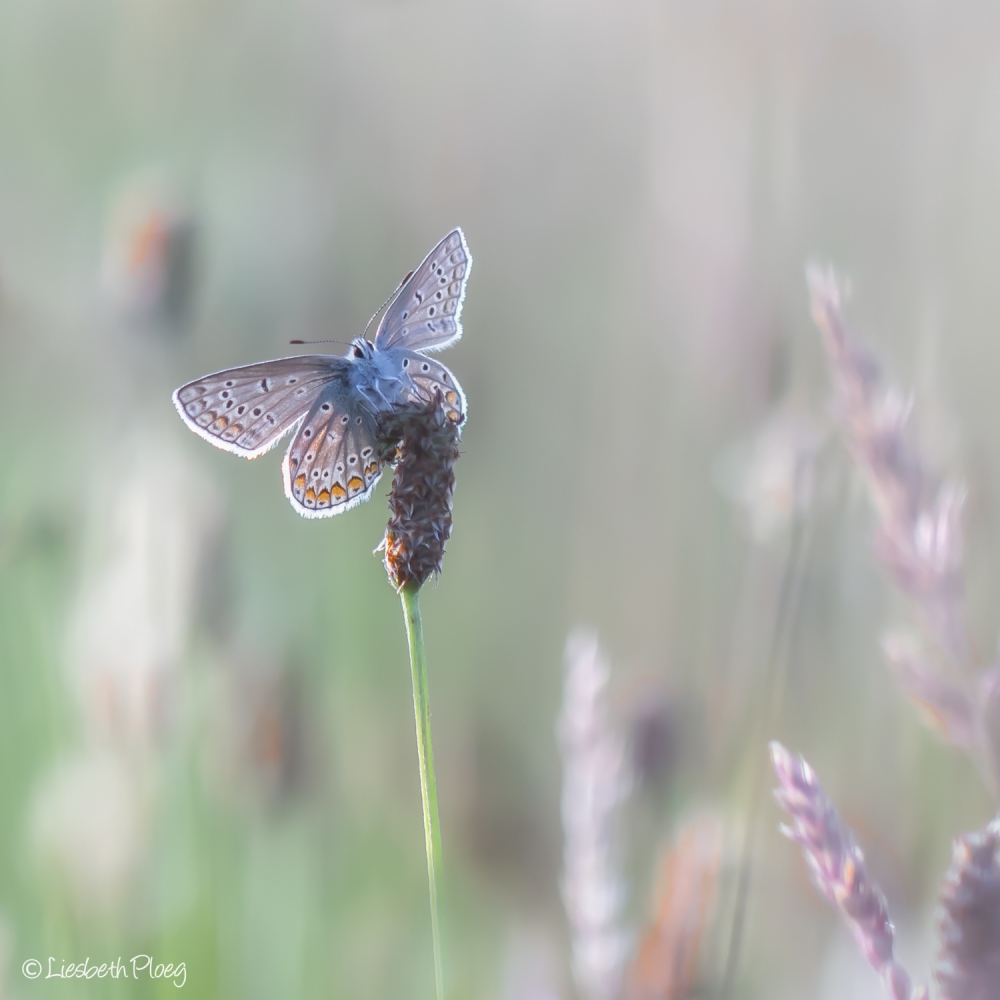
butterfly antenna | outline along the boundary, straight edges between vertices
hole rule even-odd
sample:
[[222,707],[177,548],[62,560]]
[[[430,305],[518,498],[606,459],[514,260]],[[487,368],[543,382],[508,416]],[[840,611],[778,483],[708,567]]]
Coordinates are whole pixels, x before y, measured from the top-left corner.
[[351,346],[350,344],[337,340],[328,339],[320,340],[312,340],[292,339],[288,342],[293,345],[311,345],[329,343],[333,343],[340,344],[344,346]]
[[366,325],[361,337],[364,337],[374,320],[398,295],[403,287],[414,273],[411,269],[405,276],[393,292],[372,316]]

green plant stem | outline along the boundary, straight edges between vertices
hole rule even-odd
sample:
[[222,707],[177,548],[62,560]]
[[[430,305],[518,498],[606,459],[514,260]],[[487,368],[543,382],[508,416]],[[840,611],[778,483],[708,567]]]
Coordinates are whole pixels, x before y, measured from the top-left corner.
[[419,603],[419,585],[410,582],[400,590],[407,633],[411,668],[420,779],[428,873],[433,951],[437,1000],[444,1000],[444,992],[439,912],[438,907],[438,874],[441,862],[440,830],[431,737],[430,714],[425,649]]

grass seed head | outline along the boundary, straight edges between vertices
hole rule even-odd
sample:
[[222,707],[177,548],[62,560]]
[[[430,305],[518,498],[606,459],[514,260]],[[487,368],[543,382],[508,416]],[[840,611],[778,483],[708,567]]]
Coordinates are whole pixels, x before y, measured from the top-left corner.
[[447,417],[439,392],[430,401],[396,407],[380,420],[378,440],[380,457],[395,466],[389,502],[390,516],[380,548],[389,579],[397,591],[408,585],[422,586],[430,577],[440,574],[445,547],[452,530],[452,501],[455,485],[454,464],[459,455],[458,445],[461,423]]

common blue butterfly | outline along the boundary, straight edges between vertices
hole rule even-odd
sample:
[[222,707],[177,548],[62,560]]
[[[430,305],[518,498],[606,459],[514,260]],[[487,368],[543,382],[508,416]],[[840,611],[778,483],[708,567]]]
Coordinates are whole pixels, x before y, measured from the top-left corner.
[[349,509],[370,498],[383,470],[377,440],[379,417],[399,405],[430,400],[439,391],[447,417],[461,426],[466,416],[466,400],[461,386],[449,370],[426,354],[451,346],[462,336],[461,313],[472,260],[461,228],[451,231],[403,282],[389,301],[372,341],[354,337],[345,355],[308,355],[283,358],[217,372],[187,383],[172,394],[173,404],[189,428],[215,446],[252,460],[272,448],[289,432],[295,431],[281,465],[285,493],[296,512],[308,518],[328,517]]

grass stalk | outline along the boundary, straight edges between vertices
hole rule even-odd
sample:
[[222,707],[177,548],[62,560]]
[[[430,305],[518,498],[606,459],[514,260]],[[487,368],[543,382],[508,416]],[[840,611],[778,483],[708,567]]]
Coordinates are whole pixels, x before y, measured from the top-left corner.
[[417,744],[428,874],[434,968],[437,1000],[444,1000],[444,989],[438,897],[438,874],[441,863],[441,846],[435,775],[431,737],[430,712],[425,649],[419,602],[420,585],[412,580],[400,589],[409,649],[413,690]]
[[[771,631],[766,663],[766,670],[756,723],[752,729],[749,745],[752,770],[746,820],[738,872],[731,928],[719,996],[720,1000],[732,1000],[741,954],[751,887],[751,880],[760,814],[769,759],[766,749],[782,705],[795,620],[809,545],[809,522],[804,514],[797,511],[793,517],[790,543],[783,567],[778,604]],[[796,468],[795,489],[797,494],[803,470]]]

